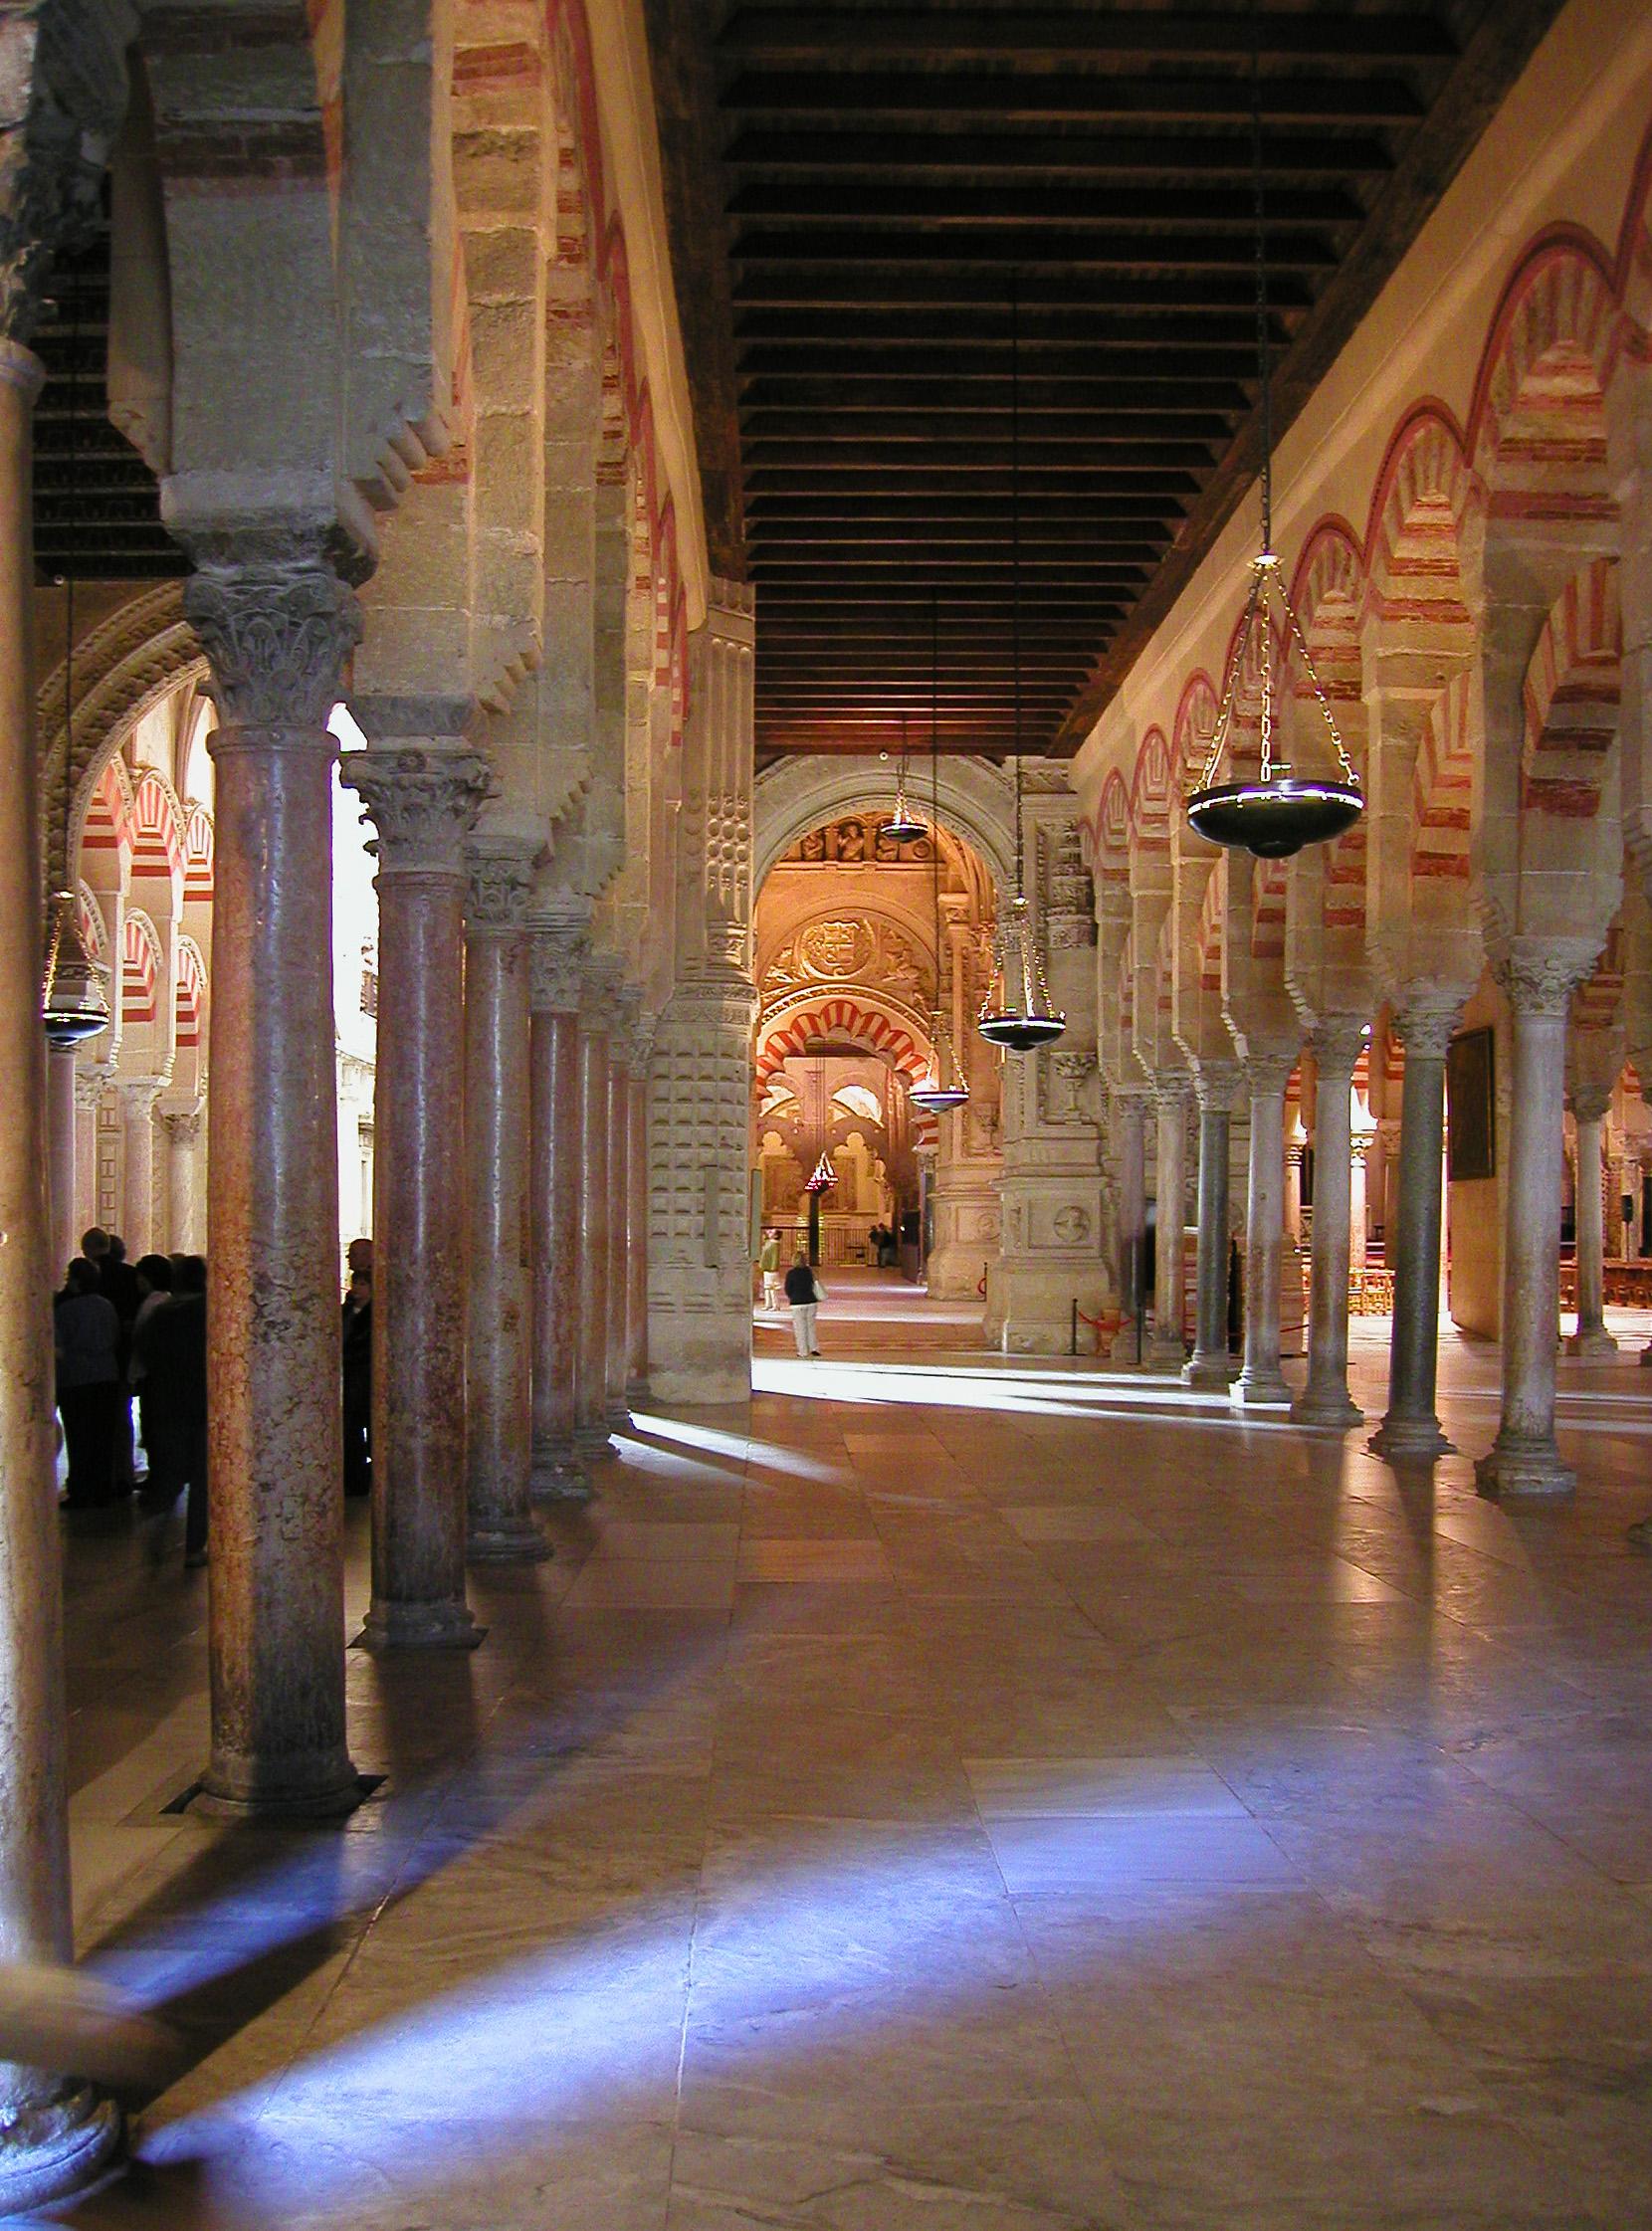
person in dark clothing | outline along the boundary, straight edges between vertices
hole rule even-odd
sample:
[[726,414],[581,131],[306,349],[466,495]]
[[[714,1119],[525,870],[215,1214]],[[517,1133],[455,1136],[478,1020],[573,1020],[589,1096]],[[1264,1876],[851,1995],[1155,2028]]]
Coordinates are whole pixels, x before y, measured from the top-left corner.
[[185,1566],[198,1567],[207,1563],[208,1492],[207,1449],[207,1352],[206,1264],[200,1256],[189,1256],[175,1274],[171,1301],[147,1317],[137,1332],[136,1355],[141,1366],[147,1416],[157,1416],[173,1494],[187,1486]]
[[349,1497],[367,1496],[371,1486],[371,1340],[372,1297],[370,1269],[353,1269],[341,1314],[341,1348],[344,1493]]
[[172,1263],[166,1256],[150,1254],[140,1258],[135,1268],[140,1300],[132,1331],[132,1355],[126,1375],[136,1395],[142,1442],[147,1462],[146,1501],[169,1505],[177,1493],[176,1459],[167,1442],[165,1409],[153,1403],[146,1390],[146,1367],[141,1354],[142,1327],[157,1311],[170,1306],[174,1275]]
[[101,1293],[113,1306],[119,1324],[119,1389],[115,1419],[114,1473],[116,1492],[130,1492],[135,1484],[130,1408],[131,1390],[127,1375],[130,1361],[132,1329],[141,1300],[136,1272],[125,1260],[124,1241],[97,1226],[83,1234],[83,1254],[98,1266]]
[[63,1423],[69,1472],[65,1500],[71,1509],[108,1504],[115,1492],[115,1440],[120,1391],[118,1319],[111,1304],[100,1291],[99,1270],[83,1256],[70,1264],[65,1288],[53,1307],[58,1406]]
[[820,1352],[816,1343],[816,1314],[822,1291],[805,1256],[800,1253],[787,1273],[784,1284],[785,1297],[791,1316],[798,1358],[818,1357]]

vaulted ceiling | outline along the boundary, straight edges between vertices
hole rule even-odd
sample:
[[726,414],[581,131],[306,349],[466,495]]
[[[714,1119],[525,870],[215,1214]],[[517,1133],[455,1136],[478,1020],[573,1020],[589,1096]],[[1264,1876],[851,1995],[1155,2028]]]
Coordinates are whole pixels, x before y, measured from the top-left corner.
[[1259,0],[1259,4],[890,5],[888,0],[646,0],[670,218],[715,570],[757,585],[758,754],[864,750],[929,742],[932,629],[938,640],[941,747],[999,754],[1016,747],[1013,675],[1012,331],[1019,330],[1021,741],[1027,750],[1073,750],[1256,475],[1258,449],[1251,154],[1253,44],[1263,128],[1276,429],[1288,424],[1370,304],[1543,35],[1560,0]]

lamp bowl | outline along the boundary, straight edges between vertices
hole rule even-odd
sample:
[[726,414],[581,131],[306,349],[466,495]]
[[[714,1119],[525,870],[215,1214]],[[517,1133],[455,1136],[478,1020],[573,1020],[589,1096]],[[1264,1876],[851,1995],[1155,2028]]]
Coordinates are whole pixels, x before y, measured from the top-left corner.
[[1060,1039],[1066,1028],[1065,1015],[1008,1010],[982,1015],[977,1022],[978,1034],[989,1043],[1020,1054]]
[[929,835],[928,825],[906,816],[899,815],[880,825],[880,834],[898,843],[904,844],[918,841]]
[[915,1087],[910,1092],[909,1097],[913,1104],[929,1113],[939,1114],[952,1112],[965,1105],[969,1098],[968,1088],[963,1086],[937,1087]]
[[1309,844],[1331,842],[1354,825],[1365,808],[1361,792],[1352,785],[1276,775],[1266,780],[1232,783],[1199,790],[1186,802],[1188,824],[1205,840],[1267,859],[1291,858]]

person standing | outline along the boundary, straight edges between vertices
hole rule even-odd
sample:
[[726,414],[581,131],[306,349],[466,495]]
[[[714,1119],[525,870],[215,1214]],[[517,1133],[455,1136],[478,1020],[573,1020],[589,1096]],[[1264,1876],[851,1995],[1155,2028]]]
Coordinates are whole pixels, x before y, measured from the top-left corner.
[[790,1311],[798,1358],[818,1357],[820,1353],[816,1337],[817,1307],[823,1298],[823,1292],[804,1254],[799,1253],[784,1280],[785,1298]]
[[[367,1496],[371,1486],[371,1348],[372,1295],[370,1242],[352,1242],[349,1252],[351,1274],[341,1313],[341,1349],[344,1494],[350,1497]],[[360,1248],[367,1251],[363,1267],[356,1267]]]
[[90,1259],[78,1256],[69,1266],[66,1287],[53,1306],[58,1406],[63,1423],[68,1469],[65,1503],[72,1509],[106,1505],[115,1495],[115,1438],[120,1397],[119,1322],[113,1306],[100,1291],[99,1271]]
[[764,1234],[759,1259],[759,1267],[762,1278],[762,1306],[765,1311],[777,1312],[780,1305],[780,1235],[777,1228],[769,1228]]
[[158,1418],[160,1439],[167,1453],[168,1485],[172,1496],[186,1486],[185,1567],[205,1566],[208,1552],[206,1263],[199,1255],[189,1255],[175,1272],[171,1301],[145,1318],[136,1335],[135,1356],[142,1369],[146,1421],[151,1414]]
[[132,1330],[140,1301],[136,1272],[126,1261],[123,1240],[100,1227],[92,1227],[82,1236],[83,1255],[98,1268],[101,1295],[112,1305],[119,1325],[118,1384],[114,1422],[114,1492],[129,1493],[135,1485],[131,1413],[131,1387],[127,1376],[130,1362]]
[[142,1443],[147,1463],[146,1498],[168,1504],[177,1493],[174,1452],[167,1445],[165,1408],[155,1403],[146,1388],[146,1365],[143,1355],[143,1328],[158,1310],[170,1306],[174,1275],[173,1265],[165,1255],[150,1254],[140,1258],[134,1269],[140,1298],[132,1329],[132,1350],[127,1372],[128,1381],[136,1395]]

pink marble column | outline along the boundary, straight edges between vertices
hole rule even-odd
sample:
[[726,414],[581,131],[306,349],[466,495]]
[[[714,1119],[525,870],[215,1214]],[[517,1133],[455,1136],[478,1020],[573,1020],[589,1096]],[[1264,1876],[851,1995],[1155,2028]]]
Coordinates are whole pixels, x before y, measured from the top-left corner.
[[[1305,1389],[1292,1407],[1295,1422],[1344,1429],[1363,1423],[1363,1414],[1353,1402],[1347,1384],[1349,1284],[1354,1208],[1352,1183],[1351,1079],[1364,1039],[1360,1018],[1336,1016],[1323,1019],[1315,1033],[1315,1186],[1310,1287],[1309,1367]],[[1362,1182],[1356,1211],[1362,1222],[1364,1211]]]
[[1576,1247],[1577,1326],[1565,1343],[1567,1353],[1595,1361],[1607,1360],[1618,1352],[1618,1343],[1606,1326],[1604,1317],[1605,1216],[1602,1129],[1610,1095],[1589,1095],[1579,1090],[1572,1095],[1576,1129]]
[[362,1641],[376,1649],[472,1648],[482,1637],[466,1601],[466,1245],[464,938],[465,840],[486,793],[489,769],[481,756],[452,744],[396,739],[345,756],[342,775],[359,791],[378,831],[379,974],[374,1109],[374,1195],[372,1595]]
[[1250,1088],[1250,1133],[1247,1198],[1243,1368],[1232,1390],[1233,1401],[1246,1406],[1287,1406],[1292,1394],[1281,1367],[1281,1283],[1284,1229],[1284,1105],[1286,1086],[1296,1058],[1292,1054],[1272,1053],[1252,1056],[1245,1065]]
[[628,1112],[627,1302],[628,1404],[635,1405],[649,1399],[648,1305],[650,1201],[648,1153],[649,1040],[643,1031],[634,1038]]
[[532,1490],[538,1495],[585,1497],[590,1485],[575,1450],[580,1187],[579,1014],[583,937],[578,927],[536,923],[531,932],[530,1168],[532,1275]]
[[154,1247],[156,1237],[154,1207],[155,1114],[160,1086],[153,1078],[121,1086],[124,1137],[122,1198],[118,1231],[126,1246],[129,1263]]
[[209,661],[220,723],[209,746],[216,767],[213,1012],[211,1016],[209,1372],[211,1752],[205,1790],[219,1809],[266,1814],[326,1814],[350,1809],[360,1795],[344,1738],[341,1456],[331,928],[332,739],[325,728],[345,655],[360,631],[355,601],[315,547],[294,539],[283,556],[198,570],[185,589],[186,610]]
[[579,1046],[580,1143],[579,1265],[578,1288],[579,1331],[576,1370],[576,1450],[586,1458],[603,1454],[610,1444],[607,1411],[607,1355],[609,1332],[609,1050],[614,977],[611,965],[597,960],[588,972]]
[[77,1119],[75,1048],[50,1047],[47,1054],[47,1130],[49,1169],[49,1260],[54,1287],[61,1282],[67,1264],[77,1251],[78,1234],[75,1223]]
[[630,1351],[629,1303],[629,1255],[630,1044],[638,1002],[635,992],[626,991],[618,1002],[619,1022],[610,1039],[608,1086],[608,1265],[606,1370],[606,1423],[617,1432],[627,1430],[631,1423],[627,1399]]
[[530,1507],[531,1255],[529,1216],[529,1000],[525,918],[538,843],[497,838],[472,842],[466,948],[466,1098],[470,1216],[467,1416],[468,1554],[472,1562],[544,1558],[550,1548]]
[[[72,1959],[61,1567],[54,1476],[53,1366],[44,1136],[45,1073],[41,983],[44,930],[32,678],[31,410],[44,373],[34,354],[10,336],[0,337],[0,1947],[9,1960],[56,1964]],[[0,2214],[23,2213],[96,2177],[119,2139],[119,2114],[75,2078],[0,2061]],[[16,280],[17,257],[3,299],[9,310]]]
[[1437,1418],[1438,1311],[1441,1274],[1445,1060],[1463,1003],[1460,997],[1443,989],[1415,996],[1392,1013],[1390,1027],[1405,1049],[1395,1210],[1384,1241],[1394,1283],[1388,1410],[1368,1445],[1373,1453],[1389,1457],[1429,1459],[1454,1452]]

